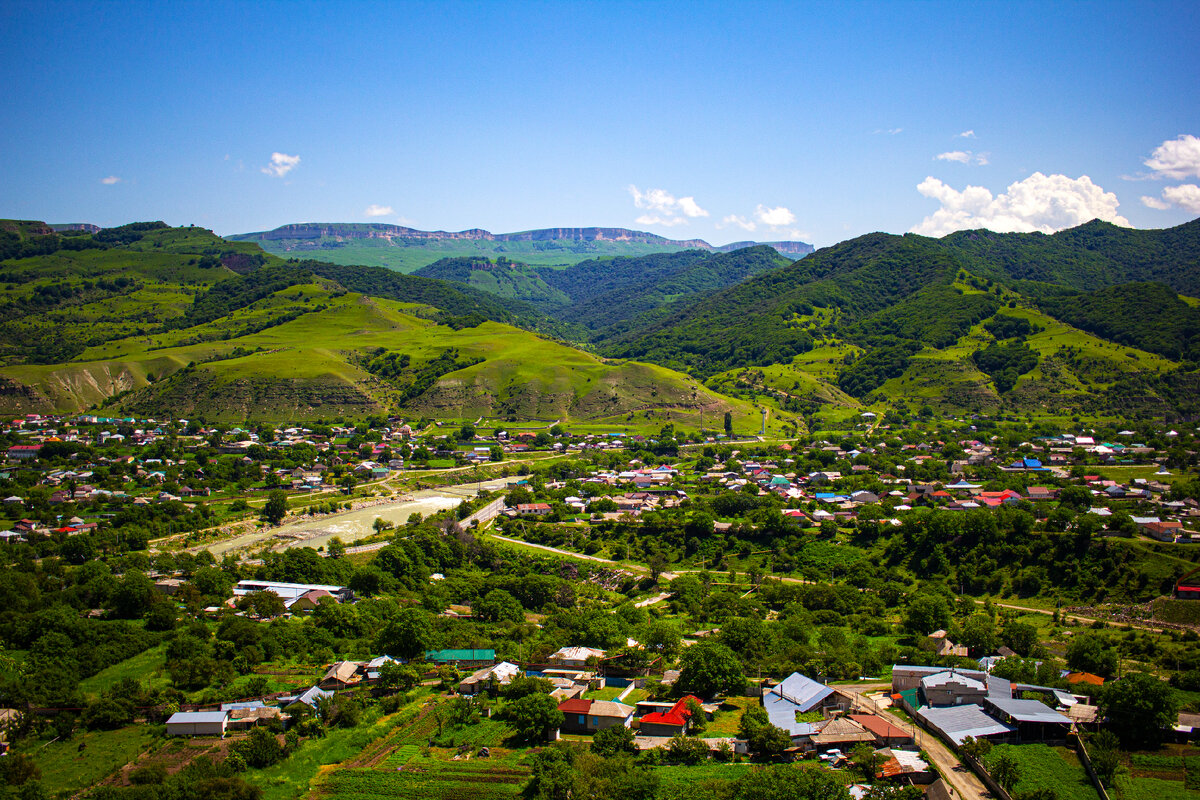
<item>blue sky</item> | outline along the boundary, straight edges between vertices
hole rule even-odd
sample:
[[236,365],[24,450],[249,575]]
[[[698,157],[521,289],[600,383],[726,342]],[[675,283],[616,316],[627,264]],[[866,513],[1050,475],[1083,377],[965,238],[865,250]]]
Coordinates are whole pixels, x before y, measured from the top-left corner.
[[304,221],[380,221],[448,231],[479,226],[497,232],[559,226],[619,226],[714,242],[800,238],[822,246],[874,230],[939,234],[962,227],[1052,231],[1098,216],[1138,227],[1168,227],[1200,216],[1200,4],[1191,3],[427,3],[5,3],[0,3],[0,70],[11,93],[0,129],[0,216],[110,225],[145,219],[203,225],[226,235]]

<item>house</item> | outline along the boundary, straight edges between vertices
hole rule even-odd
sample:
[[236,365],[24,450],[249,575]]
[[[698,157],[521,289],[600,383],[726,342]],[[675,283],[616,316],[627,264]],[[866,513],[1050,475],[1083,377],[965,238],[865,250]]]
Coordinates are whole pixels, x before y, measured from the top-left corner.
[[947,656],[962,657],[967,657],[969,654],[967,646],[957,645],[947,638],[947,632],[944,630],[939,630],[932,633],[927,637],[925,647],[932,650],[938,656],[943,657]]
[[967,676],[954,670],[950,670],[932,674],[920,679],[920,690],[927,704],[932,706],[979,705],[988,694],[986,679],[981,680]]
[[229,719],[227,723],[227,728],[235,730],[248,730],[255,727],[269,725],[276,720],[282,723],[291,718],[288,714],[284,714],[279,708],[266,706],[260,703],[256,706],[233,709],[229,711]]
[[334,696],[334,692],[322,689],[317,686],[313,686],[301,694],[290,699],[284,708],[291,708],[301,704],[308,706],[312,710],[317,710],[319,703],[325,699],[330,699]]
[[836,717],[815,724],[816,732],[808,738],[812,746],[819,750],[827,750],[832,748],[843,749],[852,749],[857,743],[864,742],[870,743],[874,741],[874,736],[853,720],[848,717]]
[[996,697],[990,697],[985,700],[985,708],[991,716],[1015,728],[1020,739],[1026,741],[1065,741],[1072,725],[1071,718],[1047,706],[1039,700]]
[[547,657],[547,661],[561,666],[580,667],[585,666],[590,659],[601,660],[605,658],[606,651],[600,649],[580,646],[566,646]]
[[873,736],[876,746],[882,748],[899,747],[913,744],[914,738],[912,734],[882,716],[873,714],[851,714],[847,717],[852,720]]
[[928,726],[956,745],[960,745],[969,737],[976,739],[987,739],[998,742],[1013,741],[1016,737],[1016,728],[997,720],[986,713],[980,705],[969,705],[934,708],[927,707],[919,709],[918,713]]
[[176,712],[166,721],[166,734],[173,736],[213,736],[224,737],[228,720],[228,713],[224,711],[210,711],[208,712]]
[[15,445],[7,448],[7,455],[10,460],[25,461],[36,459],[41,447],[40,445]]
[[545,503],[523,503],[516,506],[517,514],[521,516],[539,516],[548,515],[551,511],[551,507]]
[[797,721],[797,714],[838,710],[848,707],[844,698],[834,688],[815,681],[799,673],[793,673],[763,695],[762,702],[772,725],[787,731],[795,739],[812,735],[816,730],[812,724]]
[[398,664],[399,662],[391,656],[386,655],[382,655],[367,662],[363,667],[367,680],[372,682],[378,681],[381,676],[381,671],[384,665],[389,663]]
[[676,701],[668,710],[650,712],[640,718],[639,733],[645,736],[672,736],[686,734],[689,727],[692,713],[688,708],[689,699],[699,705],[700,699],[693,696],[688,695]]
[[461,682],[458,687],[458,693],[466,695],[474,695],[482,691],[492,690],[497,686],[508,685],[516,675],[521,674],[521,669],[518,665],[505,661],[493,666],[483,668],[473,673]]
[[292,613],[310,612],[315,610],[319,606],[320,602],[323,598],[330,598],[332,602],[337,603],[337,599],[329,592],[323,589],[314,589],[290,600],[285,601],[285,607]]
[[452,664],[461,667],[471,667],[478,668],[496,663],[495,649],[445,649],[434,651],[427,651],[424,659],[438,665]]
[[242,580],[235,586],[233,591],[235,596],[239,597],[254,591],[270,591],[276,594],[284,601],[285,605],[310,592],[317,590],[327,592],[340,602],[348,602],[354,599],[353,591],[346,587],[330,585],[305,584],[281,582],[252,580]]
[[567,733],[590,734],[605,728],[620,726],[630,727],[635,709],[631,706],[613,701],[600,701],[581,698],[566,699],[558,705],[558,710],[562,712],[565,718],[561,730]]
[[361,682],[361,678],[358,674],[359,670],[359,663],[350,661],[340,661],[332,665],[321,680],[319,686],[324,689],[342,689]]

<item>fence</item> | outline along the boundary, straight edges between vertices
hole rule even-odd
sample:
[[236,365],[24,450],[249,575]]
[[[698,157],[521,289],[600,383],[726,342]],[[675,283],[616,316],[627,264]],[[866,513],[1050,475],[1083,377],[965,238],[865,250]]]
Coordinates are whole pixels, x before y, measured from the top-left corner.
[[1073,738],[1076,752],[1081,762],[1084,766],[1093,784],[1102,800],[1110,800],[1109,796],[1093,766],[1091,759],[1081,735],[1075,734]]

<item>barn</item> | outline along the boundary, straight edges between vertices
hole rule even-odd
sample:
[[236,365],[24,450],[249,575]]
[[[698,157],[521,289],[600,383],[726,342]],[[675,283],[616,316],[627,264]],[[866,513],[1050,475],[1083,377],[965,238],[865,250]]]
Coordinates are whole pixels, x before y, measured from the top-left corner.
[[166,727],[168,735],[184,736],[224,736],[227,724],[228,712],[224,711],[210,711],[206,712],[176,712],[167,720]]

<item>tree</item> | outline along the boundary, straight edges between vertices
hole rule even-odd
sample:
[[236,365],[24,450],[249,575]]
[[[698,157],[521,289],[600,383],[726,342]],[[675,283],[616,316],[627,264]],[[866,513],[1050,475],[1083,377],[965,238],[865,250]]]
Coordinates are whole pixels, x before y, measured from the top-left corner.
[[286,609],[280,596],[272,591],[263,590],[249,592],[238,599],[237,604],[238,608],[244,611],[248,611],[257,618],[266,620],[281,616]]
[[288,506],[287,502],[286,495],[282,490],[273,490],[268,494],[268,498],[262,513],[263,517],[269,522],[276,525],[280,524],[286,515]]
[[703,742],[694,738],[687,738],[681,735],[677,735],[671,738],[666,749],[666,757],[673,762],[693,766],[707,759],[708,755],[708,746]]
[[247,738],[232,745],[230,749],[237,752],[244,760],[248,766],[256,768],[265,768],[283,759],[286,754],[276,735],[265,728],[255,727]]
[[340,538],[335,536],[329,541],[326,550],[330,559],[339,559],[344,557],[346,552],[346,545]]
[[1001,753],[988,765],[988,771],[1000,786],[1010,791],[1019,781],[1021,776],[1020,764],[1008,753]]
[[733,431],[733,421],[732,412],[726,411],[724,415],[724,429],[727,435],[732,435]]
[[951,613],[949,605],[944,597],[937,595],[918,595],[909,604],[904,616],[904,628],[912,633],[923,635],[929,634],[936,630],[944,629],[949,625]]
[[405,690],[411,689],[420,682],[421,675],[418,670],[411,666],[389,661],[380,666],[379,685],[385,688]]
[[527,695],[506,704],[500,716],[514,727],[522,738],[532,741],[540,741],[546,738],[547,731],[561,726],[565,719],[564,714],[558,710],[556,700],[547,694],[536,693]]
[[993,745],[991,741],[985,738],[978,739],[974,737],[967,736],[960,747],[963,753],[978,760],[982,759],[990,753]]
[[1066,656],[1067,664],[1072,670],[1092,673],[1105,677],[1110,677],[1116,673],[1117,665],[1117,654],[1104,639],[1097,635],[1084,633],[1073,638],[1067,648]]
[[1165,731],[1175,724],[1180,704],[1180,698],[1168,684],[1147,673],[1132,673],[1119,680],[1106,684],[1102,689],[1097,699],[1100,714],[1107,717],[1110,728],[1124,744],[1140,749],[1156,746],[1161,740]]
[[1004,627],[1001,636],[1004,644],[1025,658],[1032,655],[1038,645],[1039,641],[1037,629],[1030,624],[1018,622],[1007,622]]
[[474,615],[479,619],[490,622],[506,621],[518,623],[524,621],[524,610],[519,602],[509,592],[502,589],[494,589],[474,604]]
[[638,752],[633,731],[629,728],[622,725],[615,725],[610,727],[602,729],[594,734],[591,746],[592,752],[603,757],[608,758],[624,753],[633,755]]
[[684,651],[681,658],[681,672],[674,688],[681,693],[693,693],[703,697],[741,692],[745,685],[745,678],[739,658],[725,645],[712,641],[702,641]]
[[992,617],[984,612],[971,615],[963,626],[960,637],[960,644],[967,646],[974,655],[981,655],[992,652],[1000,645],[1000,639],[996,632]]
[[698,736],[703,733],[707,725],[705,713],[701,704],[691,697],[688,697],[685,704],[689,717],[689,733],[694,736]]
[[400,611],[381,631],[376,638],[376,648],[379,652],[399,658],[410,659],[421,656],[432,647],[434,632],[427,612],[420,609],[408,608]]
[[751,770],[736,780],[733,789],[732,800],[848,800],[851,796],[846,788],[833,773],[814,766],[797,767],[790,765],[775,765],[767,768]]
[[792,743],[788,732],[771,724],[765,710],[760,706],[751,706],[743,715],[740,721],[738,734],[740,738],[746,739],[751,753],[762,758],[778,758]]
[[659,619],[649,620],[646,625],[643,637],[643,643],[647,650],[659,654],[666,658],[671,658],[677,653],[681,645],[681,635],[677,626],[671,622]]

